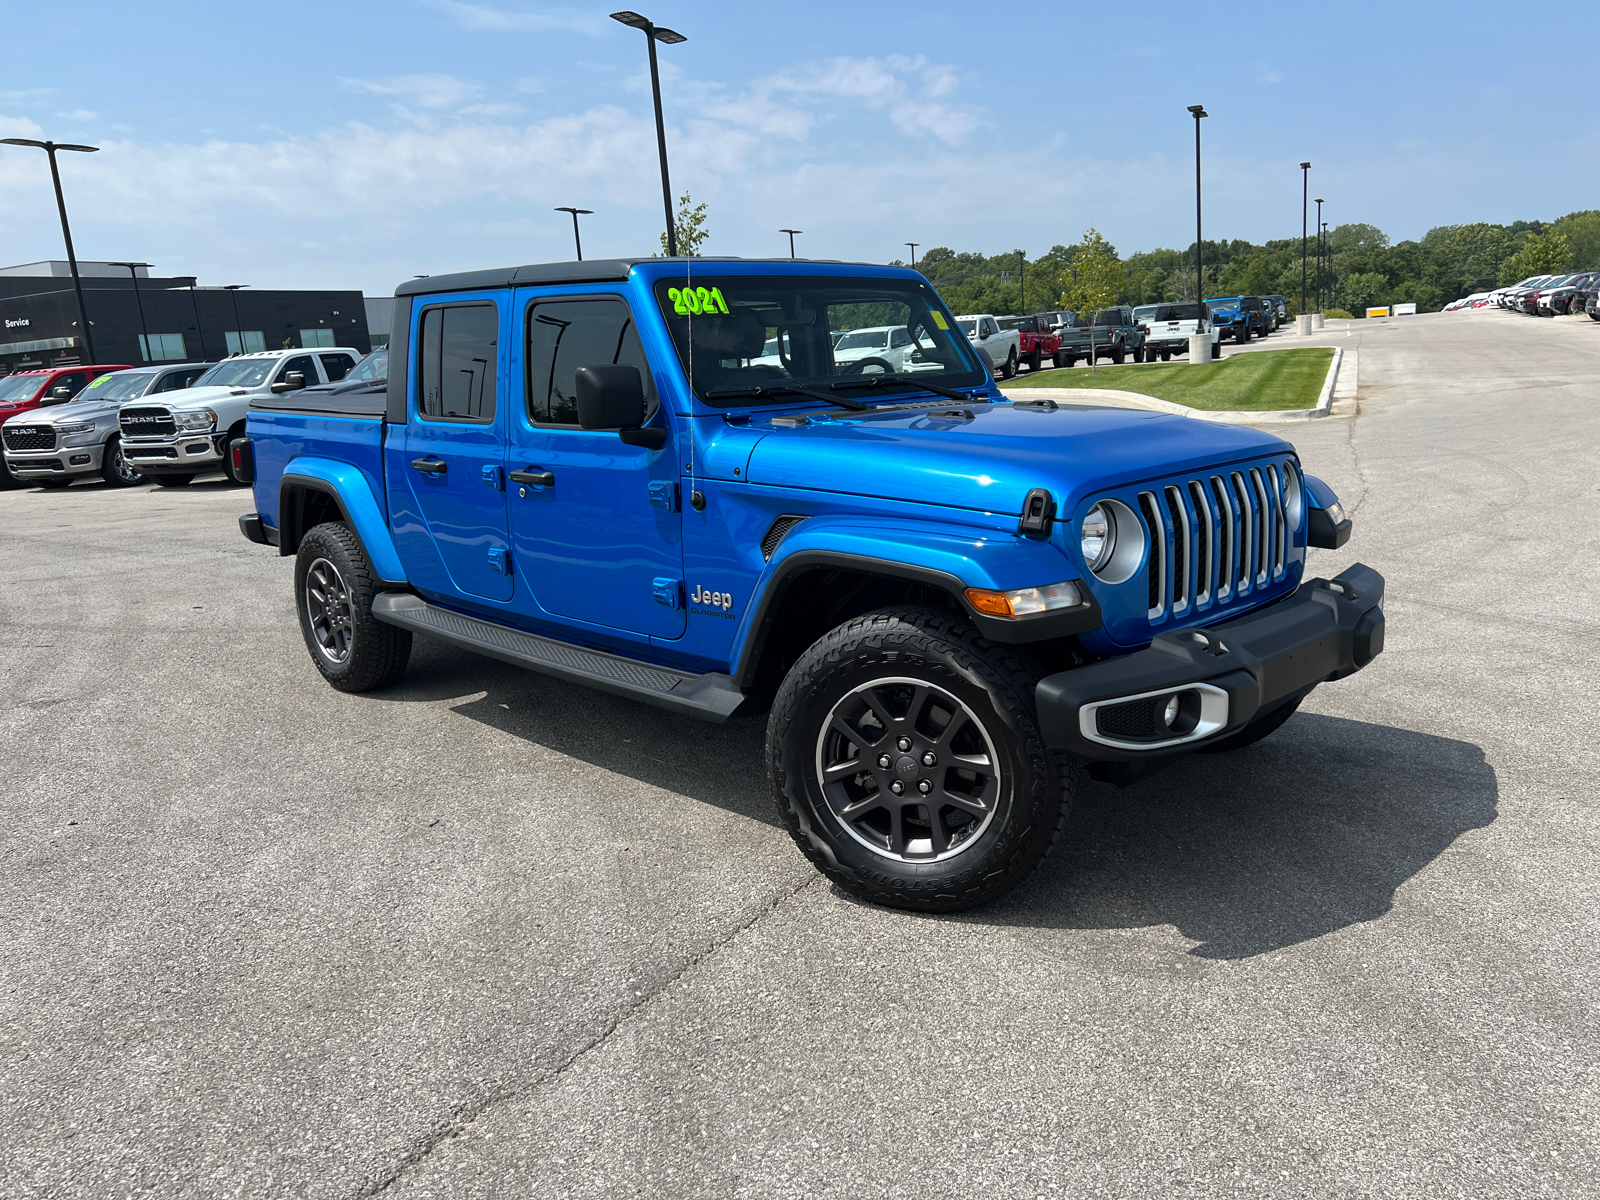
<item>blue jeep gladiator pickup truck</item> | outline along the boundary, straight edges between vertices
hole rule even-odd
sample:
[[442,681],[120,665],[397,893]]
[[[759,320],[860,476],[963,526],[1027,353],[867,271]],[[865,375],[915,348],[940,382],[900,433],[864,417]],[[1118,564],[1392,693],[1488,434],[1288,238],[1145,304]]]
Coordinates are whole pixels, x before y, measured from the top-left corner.
[[[1129,410],[1006,400],[928,281],[911,269],[806,262],[651,258],[538,265],[417,279],[398,288],[386,376],[257,399],[232,462],[253,483],[256,511],[240,518],[245,537],[295,557],[293,593],[310,658],[333,687],[356,692],[392,683],[405,669],[414,633],[676,712],[721,722],[740,709],[767,713],[766,756],[777,808],[801,851],[845,890],[879,903],[940,912],[1001,896],[1036,869],[1062,829],[1078,770],[1123,783],[1186,752],[1240,748],[1278,729],[1316,685],[1357,672],[1383,649],[1382,577],[1359,564],[1333,580],[1303,579],[1308,546],[1341,546],[1351,529],[1330,489],[1302,471],[1292,446],[1264,432]],[[902,363],[833,356],[840,329],[904,327],[918,346]]]

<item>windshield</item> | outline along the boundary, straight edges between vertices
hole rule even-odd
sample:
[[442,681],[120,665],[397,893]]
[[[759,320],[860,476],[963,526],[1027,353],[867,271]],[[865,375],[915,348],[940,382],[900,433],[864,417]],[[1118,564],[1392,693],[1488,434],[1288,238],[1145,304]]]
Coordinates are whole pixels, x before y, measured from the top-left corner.
[[969,338],[975,338],[977,335],[977,322],[974,320],[961,320],[958,324],[962,332]]
[[921,380],[943,387],[975,387],[985,383],[985,375],[954,331],[956,323],[930,286],[919,280],[837,276],[696,276],[692,292],[686,280],[663,279],[654,289],[681,361],[697,396],[710,403],[731,407],[751,398],[730,393],[789,385],[825,389],[836,381],[875,377]]
[[219,363],[195,381],[194,387],[219,386],[255,387],[263,383],[276,363],[277,359],[233,359]]
[[372,382],[385,381],[387,377],[388,349],[380,349],[372,352],[346,376],[345,382]]
[[14,375],[0,379],[0,401],[16,401],[31,398],[43,383],[46,377],[42,375]]
[[140,371],[126,371],[102,375],[92,381],[76,399],[80,401],[97,400],[125,400],[141,397],[159,373]]

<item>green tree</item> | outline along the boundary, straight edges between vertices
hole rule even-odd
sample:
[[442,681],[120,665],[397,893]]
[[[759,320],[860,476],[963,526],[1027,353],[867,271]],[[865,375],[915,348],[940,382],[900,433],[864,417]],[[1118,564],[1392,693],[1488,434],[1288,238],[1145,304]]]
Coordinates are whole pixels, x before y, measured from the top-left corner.
[[1362,315],[1367,307],[1379,305],[1386,302],[1388,281],[1383,274],[1375,272],[1354,272],[1342,279],[1335,294],[1341,307]]
[[1566,268],[1573,270],[1600,269],[1600,210],[1587,210],[1567,214],[1551,224],[1550,231],[1564,236],[1569,244],[1571,254]]
[[1499,281],[1502,286],[1517,282],[1523,278],[1565,270],[1571,257],[1571,249],[1566,236],[1552,229],[1546,232],[1529,236],[1520,249],[1503,263],[1500,270]]
[[[1063,293],[1061,300],[1062,307],[1084,314],[1091,314],[1120,302],[1126,280],[1126,268],[1116,255],[1115,248],[1091,226],[1077,246],[1072,257],[1073,279],[1070,288]],[[1093,353],[1093,327],[1091,323],[1091,370],[1096,366]]]
[[[678,252],[683,256],[698,256],[701,246],[708,238],[706,203],[692,205],[690,194],[686,191],[680,198],[677,215],[674,220]],[[668,252],[668,240],[664,231],[660,236],[661,251],[664,257]]]

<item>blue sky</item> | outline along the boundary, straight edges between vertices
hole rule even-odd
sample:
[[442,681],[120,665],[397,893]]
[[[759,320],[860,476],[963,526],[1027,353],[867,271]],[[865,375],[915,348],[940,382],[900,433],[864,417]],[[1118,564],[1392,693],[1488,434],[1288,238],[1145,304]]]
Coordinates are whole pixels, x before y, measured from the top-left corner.
[[[1206,236],[1260,240],[1299,233],[1301,159],[1333,222],[1371,221],[1399,241],[1442,223],[1544,218],[1600,205],[1600,118],[1578,47],[1593,45],[1600,18],[1591,7],[1423,3],[1326,6],[1320,31],[1306,6],[839,4],[781,5],[647,0],[642,12],[690,37],[661,51],[674,188],[709,203],[712,254],[784,254],[783,225],[801,228],[800,253],[883,262],[906,253],[903,242],[1037,254],[1096,225],[1124,252],[1192,241],[1192,102],[1206,104]],[[651,253],[662,223],[643,35],[606,19],[610,7],[554,6],[523,0],[433,0],[255,5],[80,0],[72,5],[7,5],[0,134],[91,142],[102,152],[62,158],[77,250],[84,258],[146,258],[161,272],[263,286],[357,287],[377,295],[414,274],[571,257],[570,221],[555,204],[596,209],[583,225],[587,255]],[[43,154],[0,146],[0,263],[63,256]]]

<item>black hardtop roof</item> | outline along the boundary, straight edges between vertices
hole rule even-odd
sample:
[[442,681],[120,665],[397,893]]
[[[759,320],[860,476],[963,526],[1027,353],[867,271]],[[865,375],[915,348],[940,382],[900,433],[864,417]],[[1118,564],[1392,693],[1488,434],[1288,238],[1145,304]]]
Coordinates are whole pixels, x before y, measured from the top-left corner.
[[414,278],[399,285],[394,292],[396,297],[443,292],[473,290],[520,285],[625,281],[632,267],[643,262],[689,261],[710,263],[725,262],[789,264],[798,262],[842,265],[844,260],[792,259],[788,258],[752,259],[733,256],[698,256],[691,260],[687,258],[669,259],[662,256],[637,257],[521,265]]

